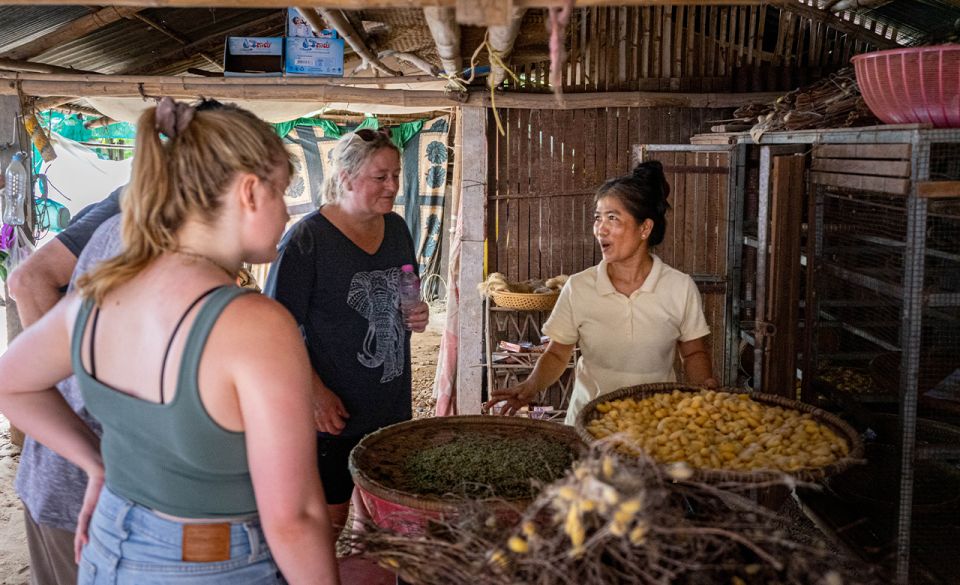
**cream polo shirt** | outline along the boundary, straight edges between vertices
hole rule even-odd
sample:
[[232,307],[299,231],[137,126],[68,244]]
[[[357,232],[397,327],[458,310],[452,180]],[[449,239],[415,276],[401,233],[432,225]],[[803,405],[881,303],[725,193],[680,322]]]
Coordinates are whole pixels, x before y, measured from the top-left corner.
[[653,255],[653,266],[642,287],[627,297],[616,290],[608,277],[606,261],[570,277],[564,286],[550,317],[543,327],[543,332],[553,340],[563,344],[579,344],[581,356],[576,364],[576,377],[565,422],[572,426],[583,406],[593,398],[625,386],[676,381],[674,362],[677,342],[696,339],[711,333],[703,313],[701,297],[691,277],[663,263],[657,256]]

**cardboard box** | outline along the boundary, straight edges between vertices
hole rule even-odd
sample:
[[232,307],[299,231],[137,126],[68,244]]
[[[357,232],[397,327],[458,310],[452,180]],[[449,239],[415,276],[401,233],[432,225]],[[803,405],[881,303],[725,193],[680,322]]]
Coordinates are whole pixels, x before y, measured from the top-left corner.
[[329,38],[338,38],[337,32],[333,29],[323,29],[318,33],[312,28],[308,22],[296,8],[287,8],[286,37],[293,37],[304,38],[308,37]]
[[227,37],[224,55],[224,76],[281,76],[283,71],[283,37]]
[[287,75],[326,76],[343,77],[344,50],[344,39],[288,37],[285,40],[285,71]]

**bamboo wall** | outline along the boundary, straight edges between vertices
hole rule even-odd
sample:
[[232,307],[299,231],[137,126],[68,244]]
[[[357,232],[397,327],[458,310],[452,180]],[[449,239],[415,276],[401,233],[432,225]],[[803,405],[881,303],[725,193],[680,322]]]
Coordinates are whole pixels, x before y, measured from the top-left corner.
[[602,109],[556,111],[548,110],[502,110],[501,117],[507,135],[499,136],[492,122],[488,133],[495,138],[490,150],[487,231],[488,272],[500,271],[510,279],[547,278],[559,274],[572,274],[600,262],[600,253],[592,234],[594,192],[605,180],[628,172],[633,165],[632,147],[637,144],[678,144],[687,142],[690,136],[702,130],[710,120],[728,117],[729,111],[712,109],[668,108],[606,108]]
[[[897,31],[861,16],[842,13],[832,26],[809,17],[802,6],[795,12],[772,6],[753,6],[591,7],[576,10],[568,29],[568,62],[564,77],[564,92],[626,91],[748,91],[789,90],[817,79],[848,64],[852,55],[876,49],[887,39],[896,38]],[[548,91],[549,58],[518,64],[514,67],[521,80],[512,88],[521,91]],[[539,25],[525,20],[524,32]],[[518,41],[518,57],[523,53],[522,34]]]

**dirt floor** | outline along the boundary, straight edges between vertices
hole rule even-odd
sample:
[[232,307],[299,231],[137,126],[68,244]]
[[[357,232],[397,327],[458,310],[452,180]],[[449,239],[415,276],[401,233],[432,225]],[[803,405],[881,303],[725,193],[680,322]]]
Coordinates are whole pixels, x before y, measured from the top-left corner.
[[[0,414],[0,585],[27,585],[29,581],[29,558],[24,532],[24,525],[21,506],[13,488],[20,451],[10,443],[9,422]],[[432,307],[430,325],[425,333],[412,335],[413,390],[414,418],[433,416],[435,404],[431,394],[441,334],[445,316],[442,312],[442,306]],[[3,310],[0,306],[0,323],[3,323]],[[0,344],[0,354],[6,348]]]

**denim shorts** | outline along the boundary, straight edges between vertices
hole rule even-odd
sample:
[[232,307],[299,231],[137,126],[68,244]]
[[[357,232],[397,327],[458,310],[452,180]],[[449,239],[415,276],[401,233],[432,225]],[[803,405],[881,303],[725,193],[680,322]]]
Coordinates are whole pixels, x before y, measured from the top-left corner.
[[112,492],[104,486],[89,527],[89,541],[82,552],[79,568],[78,585],[240,585],[281,585],[285,584],[268,548],[258,521],[231,523],[230,560],[215,562],[182,562],[182,523],[162,518],[152,511]]

